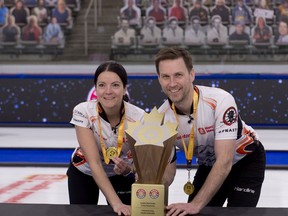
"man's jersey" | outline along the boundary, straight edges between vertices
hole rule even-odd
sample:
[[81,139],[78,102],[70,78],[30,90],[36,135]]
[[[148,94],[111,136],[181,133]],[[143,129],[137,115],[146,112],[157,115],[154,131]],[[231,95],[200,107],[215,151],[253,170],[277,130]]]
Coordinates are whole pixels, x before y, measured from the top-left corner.
[[168,100],[166,100],[158,110],[160,112],[165,114],[164,121],[177,122],[178,118],[178,133],[176,141],[176,145],[179,149],[184,150],[181,138],[181,134],[184,139],[187,147],[189,142],[190,133],[192,128],[192,124],[194,124],[194,154],[197,158],[197,162],[201,165],[212,166],[216,160],[215,155],[214,146],[215,140],[219,140],[236,139],[236,151],[234,156],[233,165],[247,154],[251,153],[254,149],[249,148],[249,145],[254,143],[254,139],[258,139],[254,130],[245,124],[245,122],[240,119],[235,101],[232,95],[222,89],[202,86],[195,86],[196,90],[198,90],[199,96],[198,106],[195,117],[193,112],[193,121],[190,120],[189,116],[185,115],[177,114],[177,120]]
[[[86,128],[90,128],[93,132],[97,145],[102,162],[102,165],[108,177],[115,175],[115,173],[113,170],[114,164],[105,164],[103,156],[100,141],[100,137],[98,123],[98,118],[100,118],[101,125],[102,131],[102,136],[105,144],[105,148],[113,147],[117,148],[118,130],[114,131],[111,127],[110,123],[103,119],[98,113],[96,109],[98,103],[97,99],[92,101],[82,102],[75,107],[73,111],[73,116],[70,122],[71,124]],[[145,111],[129,103],[124,102],[125,114],[125,121],[124,125],[125,131],[127,128],[127,121],[132,122],[139,121],[143,122],[144,115]],[[77,147],[72,155],[72,162],[74,157],[76,153],[78,158],[81,158],[74,166],[84,173],[90,175],[92,175],[90,168],[83,154]],[[132,156],[127,140],[125,133],[124,135],[122,149],[121,153],[119,157],[131,164],[133,161]]]

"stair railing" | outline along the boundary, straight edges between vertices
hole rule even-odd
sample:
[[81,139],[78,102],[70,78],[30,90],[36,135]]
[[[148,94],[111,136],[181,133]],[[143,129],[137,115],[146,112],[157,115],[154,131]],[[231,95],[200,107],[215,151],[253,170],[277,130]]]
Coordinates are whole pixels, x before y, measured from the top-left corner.
[[88,7],[86,10],[84,18],[84,40],[85,56],[89,55],[88,54],[88,23],[87,19],[90,11],[93,5],[94,5],[94,28],[97,29],[98,25],[98,16],[101,16],[102,14],[102,0],[90,0]]

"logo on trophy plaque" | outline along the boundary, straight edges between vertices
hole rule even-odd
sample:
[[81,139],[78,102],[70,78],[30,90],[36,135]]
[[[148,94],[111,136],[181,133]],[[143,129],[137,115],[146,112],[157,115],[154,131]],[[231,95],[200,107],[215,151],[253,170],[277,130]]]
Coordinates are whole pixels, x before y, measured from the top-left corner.
[[132,185],[131,205],[132,209],[132,216],[151,215],[155,215],[160,216],[165,214],[165,207],[168,203],[168,190],[162,183],[162,179],[166,166],[169,162],[177,134],[177,123],[173,123],[167,122],[163,125],[164,113],[161,115],[155,107],[151,112],[144,115],[144,125],[140,121],[132,122],[128,122],[128,129],[125,131],[127,136],[138,178],[137,182]]

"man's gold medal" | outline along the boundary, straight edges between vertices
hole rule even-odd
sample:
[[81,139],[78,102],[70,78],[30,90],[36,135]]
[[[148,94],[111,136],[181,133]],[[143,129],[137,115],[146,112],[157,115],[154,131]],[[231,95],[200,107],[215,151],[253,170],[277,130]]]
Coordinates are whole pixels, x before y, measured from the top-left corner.
[[195,189],[193,184],[189,181],[184,185],[184,189],[183,187],[185,193],[188,195],[190,195],[194,192],[194,188]]

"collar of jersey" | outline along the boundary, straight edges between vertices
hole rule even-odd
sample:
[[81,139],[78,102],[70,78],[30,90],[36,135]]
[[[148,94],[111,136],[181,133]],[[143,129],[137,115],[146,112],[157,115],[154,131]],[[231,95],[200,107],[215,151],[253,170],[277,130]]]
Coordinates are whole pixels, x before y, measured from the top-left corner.
[[[180,115],[187,115],[184,113],[175,106],[176,113]],[[190,115],[193,114],[193,103],[194,105],[193,101],[192,104],[190,108]],[[172,108],[172,103],[173,103],[170,99],[169,97],[168,100],[171,110]],[[197,87],[195,85],[194,88],[198,93],[198,98],[199,96],[199,91]]]
[[[100,102],[98,100],[98,104],[97,102],[99,116],[106,121],[110,123],[106,114]],[[120,120],[121,120],[125,112],[124,101],[122,101],[120,112]],[[116,128],[120,123],[120,122],[115,126]]]

